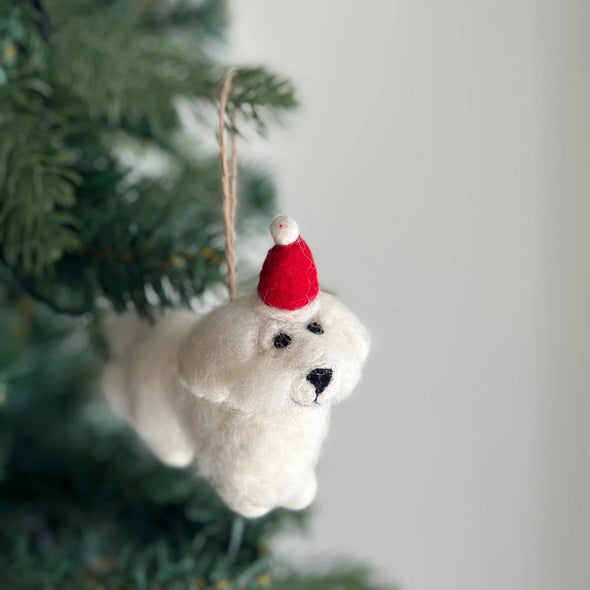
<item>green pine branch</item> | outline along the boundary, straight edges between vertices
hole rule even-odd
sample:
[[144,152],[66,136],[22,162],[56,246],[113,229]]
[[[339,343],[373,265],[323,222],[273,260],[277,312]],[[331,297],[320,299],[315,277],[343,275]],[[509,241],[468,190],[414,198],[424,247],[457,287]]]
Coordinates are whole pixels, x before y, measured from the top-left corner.
[[[179,144],[180,131],[176,105],[179,97],[203,98],[215,104],[226,67],[215,63],[202,51],[198,59],[186,37],[173,35],[183,20],[205,34],[214,23],[223,23],[223,3],[210,1],[199,5],[180,3],[164,9],[153,3],[49,0],[15,3],[9,12],[11,37],[7,37],[14,54],[5,87],[0,88],[0,105],[8,105],[0,119],[0,156],[4,165],[0,172],[0,235],[4,260],[29,294],[59,311],[92,311],[98,297],[104,296],[120,311],[132,305],[143,315],[149,315],[154,293],[160,306],[184,304],[210,284],[221,279],[220,173],[216,160],[200,161]],[[241,112],[240,126],[252,121],[262,132],[270,117],[296,105],[292,83],[261,68],[238,69],[228,107]],[[116,153],[125,138],[165,155],[171,170],[157,179],[131,179],[133,172],[124,168]],[[268,185],[245,169],[240,220],[268,211]]]
[[298,105],[295,95],[294,87],[290,80],[276,75],[263,68],[238,68],[234,78],[228,99],[228,109],[236,108],[242,116],[255,122],[260,133],[265,133],[269,117],[275,117],[280,113],[294,108]]
[[205,0],[201,2],[192,2],[188,0],[178,0],[177,2],[166,4],[155,3],[150,7],[148,2],[140,16],[143,25],[159,33],[168,33],[186,36],[185,40],[190,42],[197,52],[201,55],[207,55],[207,47],[211,41],[221,41],[221,36],[225,29],[228,12],[226,2],[218,0]]
[[46,268],[60,260],[65,253],[78,247],[80,242],[76,230],[79,225],[78,220],[71,210],[75,203],[75,185],[81,179],[72,167],[72,157],[67,151],[56,149],[63,141],[61,134],[52,129],[40,134],[37,128],[38,119],[21,116],[12,120],[7,120],[10,115],[0,115],[0,125],[2,129],[0,136],[0,246],[4,258],[28,275],[39,276]]

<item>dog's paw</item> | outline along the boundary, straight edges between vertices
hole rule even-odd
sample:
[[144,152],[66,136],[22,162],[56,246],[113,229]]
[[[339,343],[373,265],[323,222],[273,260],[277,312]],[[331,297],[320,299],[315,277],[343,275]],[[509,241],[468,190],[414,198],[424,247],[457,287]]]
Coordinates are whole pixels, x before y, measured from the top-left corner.
[[266,514],[277,506],[267,506],[245,502],[241,502],[239,503],[233,503],[230,507],[232,510],[247,518],[257,518],[262,516]]
[[148,438],[144,438],[144,440],[153,453],[163,463],[171,467],[183,468],[192,464],[195,459],[194,451],[192,447],[186,439],[182,437],[180,431],[178,431],[178,436],[162,437],[158,437],[152,436]]
[[164,463],[169,466],[174,467],[183,468],[188,466],[192,464],[194,460],[194,454],[192,450],[184,449],[179,449],[174,451],[168,451],[164,454],[160,454],[159,459]]

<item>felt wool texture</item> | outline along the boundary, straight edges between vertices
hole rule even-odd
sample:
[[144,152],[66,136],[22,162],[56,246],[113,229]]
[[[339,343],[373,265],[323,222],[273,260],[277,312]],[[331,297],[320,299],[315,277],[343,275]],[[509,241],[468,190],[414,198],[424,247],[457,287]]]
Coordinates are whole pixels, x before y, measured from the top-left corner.
[[230,508],[247,517],[258,517],[277,507],[301,509],[311,504],[317,489],[315,469],[321,445],[327,433],[331,406],[349,395],[359,380],[369,348],[368,334],[354,314],[334,296],[320,291],[307,305],[288,311],[270,306],[255,293],[240,297],[204,315],[187,312],[170,312],[152,326],[131,315],[122,316],[113,322],[107,333],[113,358],[104,371],[103,386],[113,410],[130,422],[153,452],[166,464],[180,467],[196,463],[201,474],[207,478]]
[[262,301],[270,306],[285,310],[294,310],[305,306],[315,299],[319,291],[316,266],[311,251],[305,241],[300,237],[296,222],[286,215],[276,216],[271,225],[270,230],[276,245],[269,250],[260,274],[258,289],[258,293]]

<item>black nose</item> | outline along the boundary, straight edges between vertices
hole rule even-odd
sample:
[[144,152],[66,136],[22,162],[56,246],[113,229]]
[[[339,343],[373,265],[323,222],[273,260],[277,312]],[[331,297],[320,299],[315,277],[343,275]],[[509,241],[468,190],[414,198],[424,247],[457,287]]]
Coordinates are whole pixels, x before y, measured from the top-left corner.
[[316,368],[309,373],[306,378],[315,387],[315,391],[316,395],[320,394],[326,389],[330,382],[332,377],[333,371],[329,368]]

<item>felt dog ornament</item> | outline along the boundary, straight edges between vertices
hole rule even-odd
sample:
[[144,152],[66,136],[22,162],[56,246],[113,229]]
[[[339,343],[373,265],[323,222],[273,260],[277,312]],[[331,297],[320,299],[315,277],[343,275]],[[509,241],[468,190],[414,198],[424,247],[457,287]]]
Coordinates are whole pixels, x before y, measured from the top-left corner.
[[195,464],[231,509],[247,517],[258,517],[277,507],[301,509],[312,503],[317,487],[314,471],[322,443],[327,433],[331,406],[349,395],[358,382],[369,348],[368,333],[351,311],[334,296],[319,291],[315,264],[310,249],[300,236],[296,222],[288,216],[278,216],[270,226],[275,245],[269,250],[261,272],[257,292],[242,296],[202,316],[191,312],[171,312],[151,326],[130,315],[119,318],[108,333],[113,357],[104,372],[104,390],[114,411],[128,420],[158,458],[173,467]]

